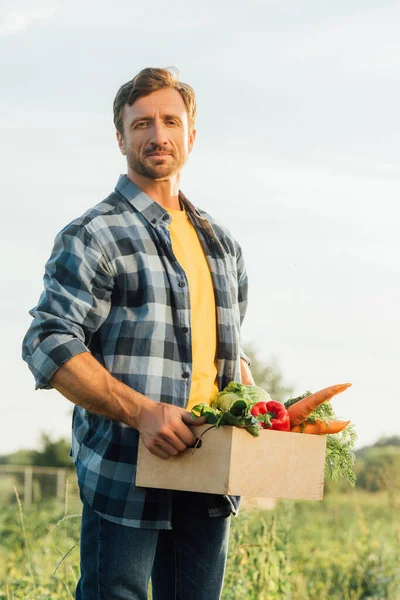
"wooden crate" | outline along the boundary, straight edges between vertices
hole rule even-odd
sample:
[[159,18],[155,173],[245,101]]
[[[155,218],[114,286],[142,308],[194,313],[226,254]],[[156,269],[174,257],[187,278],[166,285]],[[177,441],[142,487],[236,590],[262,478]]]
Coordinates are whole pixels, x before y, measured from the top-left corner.
[[259,437],[254,437],[244,430],[236,427],[225,426],[218,429],[205,425],[190,428],[198,439],[203,434],[201,447],[194,449],[188,448],[183,452],[167,460],[161,459],[150,453],[140,439],[136,483],[140,487],[179,490],[254,497],[285,498],[319,500],[323,498],[326,437],[322,436],[266,430],[262,430]]

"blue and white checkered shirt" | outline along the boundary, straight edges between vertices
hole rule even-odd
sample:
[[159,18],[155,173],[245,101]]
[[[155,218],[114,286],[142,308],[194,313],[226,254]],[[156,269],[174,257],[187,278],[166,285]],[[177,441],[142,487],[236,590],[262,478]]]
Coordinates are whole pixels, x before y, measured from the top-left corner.
[[[76,354],[88,351],[117,379],[155,401],[186,408],[191,385],[192,359],[188,278],[173,254],[169,229],[171,218],[168,212],[143,192],[125,176],[121,176],[113,194],[68,225],[57,235],[51,256],[46,265],[44,280],[45,288],[36,307],[30,313],[34,319],[23,341],[23,357],[35,376],[36,388],[51,389],[50,380],[58,368]],[[97,513],[116,523],[139,528],[171,529],[171,491],[135,487],[137,451],[139,434],[137,430],[75,406],[73,418],[72,453],[82,494]],[[246,358],[240,347],[240,331],[247,305],[247,279],[241,249],[230,233],[202,210],[196,208],[180,193],[181,199],[197,232],[208,262],[214,286],[217,316],[217,359],[218,386],[221,390],[232,380],[241,381],[240,356]],[[239,498],[206,494],[209,516],[237,513]]]

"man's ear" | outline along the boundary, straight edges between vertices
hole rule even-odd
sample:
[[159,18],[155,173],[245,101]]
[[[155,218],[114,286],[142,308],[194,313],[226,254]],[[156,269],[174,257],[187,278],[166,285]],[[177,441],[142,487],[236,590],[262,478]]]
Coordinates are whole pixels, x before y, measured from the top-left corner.
[[126,155],[126,148],[125,141],[122,134],[118,131],[116,131],[116,136],[118,145],[120,150],[123,155]]
[[190,133],[189,136],[189,153],[191,152],[193,147],[196,136],[196,129],[193,128]]

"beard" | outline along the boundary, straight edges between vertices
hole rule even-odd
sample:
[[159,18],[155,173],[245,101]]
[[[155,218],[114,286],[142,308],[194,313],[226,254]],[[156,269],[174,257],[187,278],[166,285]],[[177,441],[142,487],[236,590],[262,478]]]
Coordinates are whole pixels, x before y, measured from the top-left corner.
[[[128,147],[126,149],[126,156],[127,162],[131,170],[142,176],[155,181],[162,181],[167,180],[180,171],[186,162],[187,156],[177,156],[171,149],[169,155],[158,159],[154,157],[151,159],[147,159],[148,154],[145,154],[144,158],[140,157],[139,153],[133,149]],[[147,152],[149,152],[166,151],[164,148],[153,148]]]

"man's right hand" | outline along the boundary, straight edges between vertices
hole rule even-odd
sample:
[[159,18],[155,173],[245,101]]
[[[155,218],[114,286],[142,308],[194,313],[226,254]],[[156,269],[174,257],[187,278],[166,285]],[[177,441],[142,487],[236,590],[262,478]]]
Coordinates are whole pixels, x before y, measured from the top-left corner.
[[136,426],[140,433],[144,444],[151,453],[163,459],[167,459],[179,453],[195,443],[196,439],[188,425],[203,425],[206,421],[205,417],[198,417],[192,420],[190,412],[179,407],[160,402],[150,401],[140,408]]

